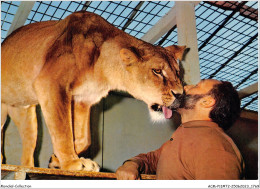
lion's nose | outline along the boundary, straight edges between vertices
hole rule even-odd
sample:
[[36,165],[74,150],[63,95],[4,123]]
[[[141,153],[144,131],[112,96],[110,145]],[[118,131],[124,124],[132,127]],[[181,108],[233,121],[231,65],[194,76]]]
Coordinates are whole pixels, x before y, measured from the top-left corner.
[[176,99],[177,99],[182,95],[179,93],[175,93],[172,89],[171,92]]

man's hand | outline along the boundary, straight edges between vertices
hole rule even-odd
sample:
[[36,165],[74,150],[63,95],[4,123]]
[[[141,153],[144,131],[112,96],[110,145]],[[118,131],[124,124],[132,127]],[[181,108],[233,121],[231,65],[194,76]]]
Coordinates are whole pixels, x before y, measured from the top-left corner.
[[118,168],[116,172],[117,180],[140,180],[140,175],[138,169],[138,164],[132,161],[128,161],[123,164],[123,165]]

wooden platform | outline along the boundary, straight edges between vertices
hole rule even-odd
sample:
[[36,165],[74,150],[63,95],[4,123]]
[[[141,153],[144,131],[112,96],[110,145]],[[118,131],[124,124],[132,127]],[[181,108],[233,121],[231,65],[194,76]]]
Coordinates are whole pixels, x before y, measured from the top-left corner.
[[[14,165],[2,164],[1,167],[1,179],[4,180],[16,180],[20,179],[39,180],[113,180],[117,179],[115,173],[96,172],[78,171],[70,171],[58,169],[41,168],[35,167],[27,167]],[[141,179],[144,180],[155,180],[155,175],[149,175],[141,174]]]

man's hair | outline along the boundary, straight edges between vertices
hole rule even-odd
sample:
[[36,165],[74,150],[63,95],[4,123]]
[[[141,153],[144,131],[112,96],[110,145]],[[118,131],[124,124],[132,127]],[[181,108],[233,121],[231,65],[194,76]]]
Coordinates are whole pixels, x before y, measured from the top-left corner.
[[221,83],[213,86],[209,93],[216,101],[216,102],[213,108],[210,113],[210,118],[215,122],[222,128],[225,130],[229,129],[240,115],[240,100],[237,92],[230,82],[225,81],[221,81]]

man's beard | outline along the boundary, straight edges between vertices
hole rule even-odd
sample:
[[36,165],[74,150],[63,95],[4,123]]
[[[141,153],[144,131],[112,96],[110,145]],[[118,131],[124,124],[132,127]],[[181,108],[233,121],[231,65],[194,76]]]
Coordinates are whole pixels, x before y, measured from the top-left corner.
[[206,96],[206,94],[202,94],[201,96],[201,94],[191,95],[182,94],[179,98],[175,100],[171,107],[173,110],[184,109],[190,110],[195,108],[196,103],[202,98]]

